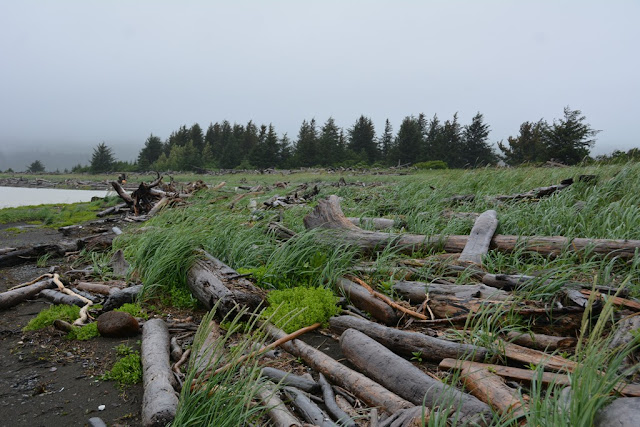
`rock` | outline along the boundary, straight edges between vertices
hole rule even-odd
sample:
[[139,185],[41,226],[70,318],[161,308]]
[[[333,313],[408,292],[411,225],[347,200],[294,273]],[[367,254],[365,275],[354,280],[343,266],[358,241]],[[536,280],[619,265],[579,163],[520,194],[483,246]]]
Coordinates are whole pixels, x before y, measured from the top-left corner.
[[137,335],[140,331],[140,327],[136,319],[128,313],[122,312],[112,311],[103,314],[98,317],[97,323],[98,331],[102,336],[111,337],[128,337]]
[[640,415],[640,397],[630,397],[628,398],[618,398],[609,405],[598,412],[593,423],[597,427],[634,427],[639,425]]
[[100,418],[98,417],[93,417],[88,420],[88,426],[91,427],[107,427],[106,423]]

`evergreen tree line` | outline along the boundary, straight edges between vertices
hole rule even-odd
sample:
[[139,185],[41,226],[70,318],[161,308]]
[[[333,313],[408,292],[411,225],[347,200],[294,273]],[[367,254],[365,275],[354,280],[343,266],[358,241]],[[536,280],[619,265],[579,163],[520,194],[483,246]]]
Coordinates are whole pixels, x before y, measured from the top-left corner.
[[106,172],[114,169],[147,171],[154,170],[198,171],[216,169],[248,169],[357,166],[431,165],[454,168],[476,167],[494,164],[501,160],[510,165],[544,162],[551,159],[570,165],[583,161],[589,154],[599,131],[592,129],[580,111],[566,107],[562,118],[549,123],[543,120],[522,123],[518,135],[509,137],[505,143],[498,142],[498,153],[489,141],[490,128],[481,113],[477,113],[467,125],[460,124],[457,113],[450,119],[442,121],[435,115],[429,119],[423,114],[405,117],[395,135],[390,121],[386,120],[383,131],[377,135],[372,119],[361,115],[353,125],[345,130],[337,126],[332,116],[320,125],[313,119],[303,121],[295,139],[291,140],[287,134],[279,135],[272,124],[258,126],[251,120],[245,125],[224,121],[210,124],[205,132],[198,123],[188,127],[183,125],[164,141],[153,133],[147,138],[136,163],[127,165],[116,161],[110,148],[103,143],[95,147],[90,167],[77,166],[74,171]]

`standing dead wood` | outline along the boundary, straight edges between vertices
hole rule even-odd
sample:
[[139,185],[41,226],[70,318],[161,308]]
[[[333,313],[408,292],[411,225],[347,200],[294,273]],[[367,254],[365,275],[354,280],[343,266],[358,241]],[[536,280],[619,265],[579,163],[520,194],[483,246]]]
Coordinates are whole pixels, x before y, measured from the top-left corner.
[[337,405],[334,393],[331,386],[321,372],[319,375],[319,383],[322,389],[323,400],[329,414],[340,426],[351,427],[356,427],[356,424],[347,413],[346,413]]
[[268,380],[258,391],[257,395],[267,409],[267,414],[274,425],[274,427],[301,427],[302,423],[290,413],[286,406],[278,396],[276,385],[269,381]]
[[320,389],[320,385],[316,382],[303,377],[274,368],[270,367],[264,367],[261,371],[261,375],[277,383],[281,383],[287,386],[294,387],[309,393],[317,393]]
[[[331,357],[299,340],[293,340],[281,346],[284,350],[297,357],[301,358],[313,369],[324,374],[331,382],[344,388],[352,393],[369,406],[378,407],[390,414],[412,406],[409,402],[393,393],[367,377],[345,366]],[[267,333],[274,338],[284,338],[285,333],[271,325],[267,325]]]
[[488,210],[480,215],[476,220],[463,250],[458,260],[460,262],[466,262],[478,265],[482,265],[482,257],[487,254],[492,239],[498,224],[497,214],[495,210]]
[[513,332],[508,332],[507,337],[509,341],[519,345],[543,351],[548,350],[564,349],[572,347],[577,344],[577,339],[572,337],[560,337],[541,334],[529,333],[520,333],[512,331]]
[[179,402],[172,384],[175,380],[170,368],[170,338],[166,323],[161,319],[152,319],[144,323],[143,331],[141,356],[143,368],[143,382],[144,392],[142,404],[142,422],[145,427],[156,427],[164,426],[173,420]]
[[[338,196],[332,195],[327,199],[319,201],[315,209],[304,218],[305,228],[319,228],[340,231],[329,236],[331,242],[337,242],[346,243],[365,252],[371,252],[389,246],[396,248],[403,253],[412,253],[418,250],[426,250],[443,249],[447,252],[462,252],[469,238],[468,236],[448,236],[436,235],[430,236],[406,234],[397,234],[362,230],[349,222],[340,209]],[[517,248],[546,255],[557,255],[565,251],[580,252],[588,250],[596,254],[617,256],[621,258],[632,258],[640,245],[640,240],[568,238],[561,236],[524,236],[494,235],[491,241],[491,248],[502,251],[512,251]]]
[[354,329],[349,329],[342,334],[340,341],[341,348],[346,358],[368,376],[416,405],[424,405],[430,408],[438,407],[442,409],[452,406],[460,423],[475,423],[486,426],[491,418],[491,411],[488,406],[474,397],[466,394],[427,375],[408,361],[397,355],[364,334]]
[[0,310],[4,310],[14,306],[21,302],[33,297],[45,289],[55,287],[52,278],[48,278],[33,284],[16,289],[0,293]]
[[338,427],[330,419],[328,415],[323,411],[306,396],[301,392],[294,388],[286,388],[285,393],[290,399],[291,403],[296,409],[299,414],[308,422],[315,426],[324,427]]
[[224,316],[237,306],[245,306],[252,310],[256,309],[264,300],[264,291],[257,288],[249,281],[241,276],[233,269],[207,253],[203,251],[203,259],[197,260],[190,269],[187,276],[187,284],[193,295],[207,308],[212,309],[219,301],[218,310]]
[[447,358],[468,358],[472,360],[483,360],[487,354],[487,349],[472,345],[456,343],[425,335],[421,333],[405,331],[387,327],[382,325],[352,316],[336,316],[329,320],[331,329],[339,334],[350,328],[360,331],[396,353],[409,357],[419,353],[424,360],[437,361]]
[[392,325],[398,322],[398,318],[394,310],[387,304],[381,300],[375,297],[365,288],[345,278],[339,278],[336,283],[336,287],[356,307],[367,312],[376,319],[388,325]]

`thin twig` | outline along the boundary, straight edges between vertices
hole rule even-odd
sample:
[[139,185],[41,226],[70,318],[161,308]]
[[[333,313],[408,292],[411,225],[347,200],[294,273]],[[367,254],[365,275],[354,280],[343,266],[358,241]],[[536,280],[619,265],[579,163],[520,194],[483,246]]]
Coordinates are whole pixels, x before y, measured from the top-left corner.
[[351,276],[350,279],[359,284],[369,291],[373,296],[383,301],[392,307],[410,316],[415,317],[422,320],[429,320],[427,316],[422,314],[406,308],[395,302],[385,295],[378,292],[372,289],[367,283],[356,277]]

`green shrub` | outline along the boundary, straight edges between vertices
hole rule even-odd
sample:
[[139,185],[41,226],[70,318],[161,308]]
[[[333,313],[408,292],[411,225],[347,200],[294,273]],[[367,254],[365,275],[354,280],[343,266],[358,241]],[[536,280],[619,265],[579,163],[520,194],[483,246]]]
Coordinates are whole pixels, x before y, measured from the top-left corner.
[[40,329],[53,324],[55,320],[59,319],[68,322],[72,322],[79,317],[80,307],[67,305],[55,305],[47,309],[41,311],[35,318],[31,319],[27,325],[23,329],[23,331],[31,331]]
[[113,311],[125,312],[130,314],[134,317],[138,317],[147,320],[149,317],[146,311],[138,304],[131,303],[127,303],[118,308]]
[[318,322],[325,324],[331,316],[338,314],[339,310],[336,304],[338,299],[330,290],[321,287],[313,288],[299,287],[281,290],[275,290],[269,293],[267,298],[270,304],[263,314],[266,318],[271,318],[272,323],[289,333]]
[[120,345],[116,347],[116,352],[120,355],[124,355],[113,366],[111,370],[106,372],[102,377],[103,380],[112,380],[118,382],[119,388],[139,383],[142,379],[142,367],[140,353],[125,345]]
[[433,161],[429,161],[421,162],[414,164],[415,167],[419,169],[448,169],[448,166],[446,162],[440,160],[437,160]]
[[97,322],[95,322],[79,327],[73,327],[71,331],[67,334],[66,338],[73,340],[88,340],[100,336],[97,327]]

